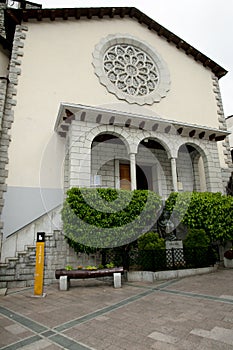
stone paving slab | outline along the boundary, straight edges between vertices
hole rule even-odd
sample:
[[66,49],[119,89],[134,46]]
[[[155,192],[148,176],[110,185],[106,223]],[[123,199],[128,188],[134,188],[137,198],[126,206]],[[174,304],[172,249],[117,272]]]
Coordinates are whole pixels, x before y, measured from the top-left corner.
[[8,290],[8,295],[0,297],[0,350],[15,350],[19,349],[28,350],[57,350],[61,349],[76,350],[124,350],[148,350],[152,349],[171,350],[233,350],[233,270],[220,269],[212,274],[188,277],[183,279],[152,283],[124,283],[122,289],[115,289],[108,283],[96,280],[74,283],[68,292],[59,292],[57,284],[45,288],[46,298],[32,298],[33,289]]

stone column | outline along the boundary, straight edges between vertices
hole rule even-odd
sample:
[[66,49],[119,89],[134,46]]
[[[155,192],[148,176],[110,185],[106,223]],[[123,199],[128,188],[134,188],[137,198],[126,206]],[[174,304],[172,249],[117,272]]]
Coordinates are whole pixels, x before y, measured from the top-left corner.
[[137,188],[136,181],[136,154],[134,153],[130,153],[130,169],[131,185],[131,190],[135,190]]
[[172,179],[172,183],[173,191],[176,192],[178,191],[177,180],[177,173],[176,162],[176,158],[171,158],[171,163]]
[[115,179],[114,184],[116,189],[120,189],[120,171],[119,167],[120,169],[119,159],[115,159],[114,162],[114,181]]

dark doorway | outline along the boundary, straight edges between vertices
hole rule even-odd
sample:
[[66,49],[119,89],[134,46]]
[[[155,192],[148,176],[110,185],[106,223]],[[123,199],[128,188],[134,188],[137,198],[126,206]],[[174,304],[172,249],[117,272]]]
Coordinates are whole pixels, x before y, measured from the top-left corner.
[[137,164],[136,169],[137,187],[137,189],[144,190],[153,190],[152,185],[152,170],[151,166],[138,166]]

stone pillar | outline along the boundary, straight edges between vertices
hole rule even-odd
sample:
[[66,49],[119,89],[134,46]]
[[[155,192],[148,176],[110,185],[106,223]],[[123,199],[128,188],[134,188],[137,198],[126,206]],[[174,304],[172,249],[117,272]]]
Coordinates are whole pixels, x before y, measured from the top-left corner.
[[71,125],[70,130],[70,141],[69,154],[69,187],[90,187],[91,183],[91,148],[90,148],[84,144],[85,139],[89,131],[89,130],[84,121],[82,127],[74,120]]
[[137,188],[136,181],[136,154],[134,153],[130,153],[130,169],[131,185],[131,190],[135,190]]
[[119,167],[120,169],[119,159],[115,159],[114,162],[114,169],[115,179],[114,184],[116,189],[120,189],[120,171]]
[[172,179],[172,183],[173,191],[176,192],[178,191],[177,180],[177,173],[176,162],[176,158],[171,158],[171,163]]

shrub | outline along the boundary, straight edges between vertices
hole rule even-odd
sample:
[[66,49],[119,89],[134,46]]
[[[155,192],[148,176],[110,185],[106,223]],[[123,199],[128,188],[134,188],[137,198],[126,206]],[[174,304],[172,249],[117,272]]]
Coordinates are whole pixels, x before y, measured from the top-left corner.
[[233,197],[224,195],[220,193],[213,193],[207,192],[201,193],[195,192],[191,193],[185,192],[183,193],[171,193],[171,194],[166,202],[166,208],[171,213],[175,210],[177,216],[181,222],[190,228],[200,229],[204,229],[211,242],[219,241],[223,246],[227,240],[233,240]]
[[210,240],[206,233],[203,229],[189,229],[186,237],[183,242],[184,248],[184,258],[186,262],[187,267],[202,267],[214,264],[216,260],[215,254],[210,246]]
[[166,267],[166,257],[165,240],[162,238],[160,238],[158,233],[152,232],[148,232],[144,234],[138,239],[139,258],[139,262],[141,266],[142,269],[146,271],[153,271],[160,270]]
[[130,191],[110,189],[101,189],[73,188],[67,191],[67,197],[62,210],[63,229],[69,244],[73,247],[76,252],[85,252],[89,253],[101,248],[115,247],[122,246],[137,239],[142,233],[148,231],[157,220],[156,216],[161,206],[161,199],[157,194],[151,191],[141,190]]
[[189,228],[188,233],[183,242],[184,246],[189,247],[208,247],[210,243],[210,240],[206,233],[203,229],[190,229]]
[[165,249],[165,240],[162,238],[160,238],[158,233],[152,232],[148,232],[139,237],[138,240],[138,246],[139,250],[150,250],[161,249]]

